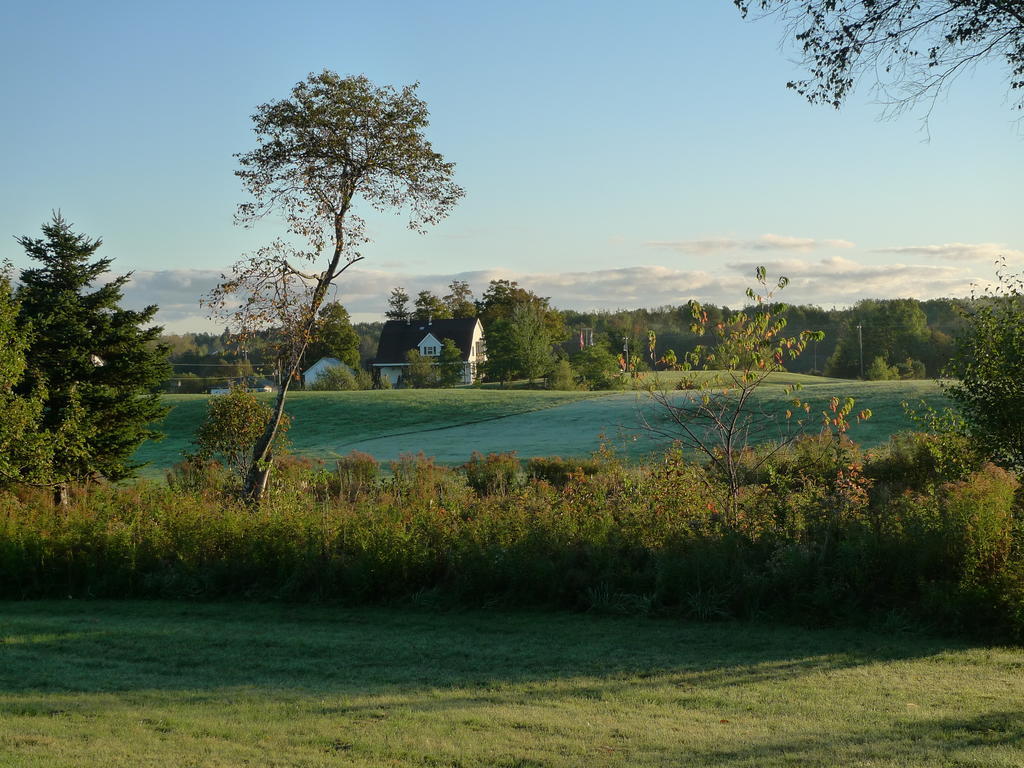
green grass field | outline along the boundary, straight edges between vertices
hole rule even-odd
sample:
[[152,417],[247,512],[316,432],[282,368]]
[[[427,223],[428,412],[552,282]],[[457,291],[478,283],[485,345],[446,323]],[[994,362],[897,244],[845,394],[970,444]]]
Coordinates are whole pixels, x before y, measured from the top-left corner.
[[[383,461],[396,459],[401,453],[422,451],[444,463],[462,463],[476,450],[483,453],[516,451],[521,457],[558,455],[581,456],[596,451],[602,434],[629,457],[638,458],[660,449],[664,443],[654,441],[640,428],[641,412],[651,413],[645,392],[612,393],[464,389],[343,392],[299,392],[289,395],[288,410],[295,420],[291,435],[294,454],[327,460],[354,450],[367,451]],[[785,408],[784,386],[801,382],[803,396],[823,408],[833,394],[855,397],[858,408],[871,408],[874,418],[856,427],[850,435],[865,446],[879,445],[894,432],[912,427],[899,403],[925,398],[940,406],[947,403],[934,381],[862,382],[785,374],[774,377],[763,391],[762,400],[778,411]],[[144,444],[136,457],[152,463],[145,472],[156,477],[179,459],[204,415],[209,395],[166,396],[165,402],[173,408],[162,427],[169,436],[162,442]],[[679,374],[662,375],[659,382],[667,389],[674,387]]]
[[320,606],[65,602],[0,604],[0,763],[6,768],[145,766],[547,766],[718,766],[764,768],[777,766],[980,767],[1024,766],[1024,716],[1019,692],[1024,650],[967,646],[898,632],[821,631],[750,624],[711,624],[574,614],[487,612],[441,613],[394,609],[351,610]]

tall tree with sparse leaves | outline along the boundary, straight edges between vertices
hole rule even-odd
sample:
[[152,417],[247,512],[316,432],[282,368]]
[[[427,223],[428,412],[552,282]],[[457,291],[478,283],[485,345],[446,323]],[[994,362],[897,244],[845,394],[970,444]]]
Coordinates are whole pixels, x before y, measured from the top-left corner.
[[465,281],[453,280],[449,285],[449,293],[442,298],[452,318],[464,318],[475,317],[477,313],[476,304],[469,283]]
[[273,464],[273,442],[282,419],[290,383],[298,378],[301,361],[315,327],[317,315],[330,287],[346,269],[362,258],[358,248],[368,241],[364,220],[355,212],[360,204],[379,210],[407,211],[409,228],[420,231],[444,218],[464,193],[453,180],[454,166],[434,150],[425,136],[429,110],[412,85],[400,89],[376,86],[364,76],[342,77],[325,69],[294,86],[290,97],[260,105],[253,116],[257,148],[237,156],[241,167],[236,173],[253,199],[239,206],[238,220],[248,225],[269,214],[282,215],[292,238],[303,242],[300,248],[280,240],[241,261],[207,299],[215,315],[229,320],[234,333],[244,336],[273,325],[282,328],[288,361],[273,415],[253,449],[253,462],[242,492],[251,503],[260,502]]
[[51,476],[57,502],[66,499],[66,484],[103,478],[114,481],[130,478],[141,465],[131,459],[141,442],[162,436],[152,428],[166,413],[155,390],[170,374],[167,347],[157,344],[162,328],[150,325],[158,309],[152,305],[140,311],[122,309],[122,288],[130,279],[130,273],[102,284],[101,277],[110,271],[111,259],[95,257],[102,241],[77,234],[59,213],[42,227],[43,238],[22,237],[17,240],[38,267],[22,270],[17,293],[19,325],[30,332],[25,375],[14,390],[23,395],[44,392],[41,426],[55,437]]

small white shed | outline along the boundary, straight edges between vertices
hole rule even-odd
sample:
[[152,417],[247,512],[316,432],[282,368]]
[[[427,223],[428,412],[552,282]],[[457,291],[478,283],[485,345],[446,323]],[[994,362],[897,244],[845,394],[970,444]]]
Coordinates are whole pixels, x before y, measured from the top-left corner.
[[343,368],[354,376],[356,372],[349,366],[336,358],[330,357],[322,357],[302,374],[303,384],[307,387],[316,382],[319,377],[329,370],[335,368],[339,367]]

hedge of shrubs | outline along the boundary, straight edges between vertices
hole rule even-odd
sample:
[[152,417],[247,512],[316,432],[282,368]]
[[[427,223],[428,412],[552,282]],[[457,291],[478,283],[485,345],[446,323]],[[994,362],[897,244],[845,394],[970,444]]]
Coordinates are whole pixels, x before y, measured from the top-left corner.
[[404,457],[384,470],[367,454],[351,454],[332,466],[293,459],[279,467],[269,499],[256,511],[233,498],[230,479],[217,465],[182,465],[164,483],[79,489],[68,507],[54,507],[48,494],[27,488],[0,494],[0,597],[332,600],[351,604],[406,600],[444,606],[521,605],[689,616],[700,619],[769,617],[813,623],[879,620],[1000,639],[1024,640],[1024,530],[1015,475],[961,451],[949,462],[950,449],[926,434],[896,438],[887,448],[864,454],[851,443],[805,440],[759,465],[754,454],[734,512],[720,479],[674,450],[643,466],[627,466],[606,450],[587,460],[534,459],[524,465],[513,455],[473,456],[462,468],[443,467],[420,455]]

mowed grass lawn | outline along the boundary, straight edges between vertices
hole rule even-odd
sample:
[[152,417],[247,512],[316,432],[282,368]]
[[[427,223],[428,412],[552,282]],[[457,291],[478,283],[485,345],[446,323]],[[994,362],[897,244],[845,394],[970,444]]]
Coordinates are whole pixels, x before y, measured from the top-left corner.
[[[287,408],[295,422],[290,434],[295,454],[326,460],[360,449],[388,462],[404,453],[421,451],[447,464],[464,463],[474,450],[483,453],[516,451],[521,458],[536,456],[586,456],[598,448],[603,435],[633,460],[664,448],[664,440],[653,440],[640,426],[642,413],[652,420],[659,418],[643,391],[626,393],[464,389],[343,392],[297,392],[289,395]],[[856,426],[850,436],[868,448],[885,442],[893,432],[913,428],[900,403],[906,400],[915,403],[924,397],[939,407],[948,403],[933,381],[862,382],[787,374],[773,376],[760,394],[760,401],[770,410],[781,413],[787,406],[786,385],[803,384],[802,395],[816,406],[808,418],[813,430],[820,422],[820,412],[832,395],[855,397],[857,409],[871,408],[873,419]],[[164,441],[144,443],[135,458],[152,463],[145,472],[156,477],[179,460],[205,414],[209,395],[166,396],[165,401],[172,409],[161,428],[168,435]],[[671,391],[680,374],[661,375],[656,383]]]
[[435,613],[399,608],[354,610],[320,606],[70,602],[5,603],[0,607],[0,764],[6,768],[120,766],[566,766],[875,766],[1024,766],[1024,715],[1021,694],[1024,650],[975,647],[908,634],[809,630],[752,624],[706,624],[595,615],[497,612]]

